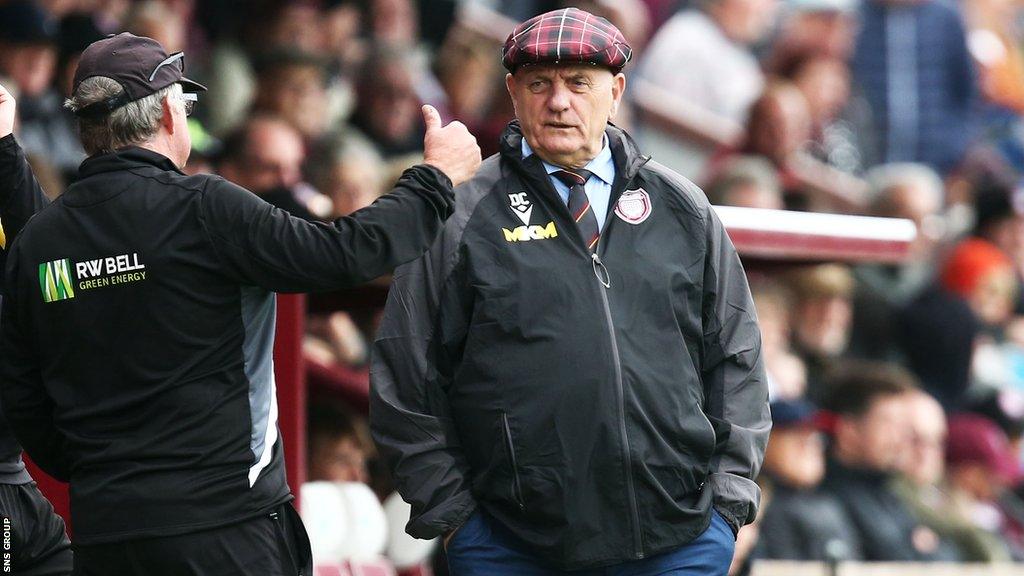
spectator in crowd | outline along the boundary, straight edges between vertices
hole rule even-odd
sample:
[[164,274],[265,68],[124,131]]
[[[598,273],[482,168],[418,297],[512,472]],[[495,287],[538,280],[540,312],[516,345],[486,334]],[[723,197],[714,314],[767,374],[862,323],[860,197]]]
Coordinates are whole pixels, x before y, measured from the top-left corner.
[[336,402],[319,401],[310,408],[308,414],[308,481],[351,482],[369,483],[367,461],[373,454],[374,449],[365,423],[346,407]]
[[53,166],[62,171],[76,165],[82,158],[76,136],[69,128],[62,112],[62,97],[53,86],[57,68],[59,23],[31,0],[13,0],[5,4],[0,4],[0,75],[5,76],[13,83],[19,99],[19,142],[28,155],[44,159]]
[[160,0],[142,0],[131,5],[124,22],[123,28],[137,35],[152,38],[162,44],[169,53],[179,52],[185,50],[187,39],[187,30],[184,15],[171,3]]
[[[844,172],[839,171],[813,158],[810,153],[812,123],[807,98],[790,82],[777,81],[771,83],[751,107],[744,138],[738,147],[738,153],[763,156],[771,162],[779,174],[788,208],[824,208],[835,202],[848,203],[863,193],[860,182]],[[732,148],[724,147],[719,156],[727,157]],[[721,162],[714,162],[711,170],[716,171]]]
[[[1022,444],[1024,444],[1024,393],[1016,389],[987,390],[972,398],[968,406],[969,413],[980,415],[997,425],[1006,436],[1010,446],[1010,452],[1018,457],[1022,454]],[[998,505],[1004,516],[1005,521],[1001,532],[1014,557],[1019,560],[1024,557],[1024,491],[1024,483],[1018,481],[1012,490],[1004,490],[999,498]]]
[[908,393],[917,387],[909,373],[892,365],[854,363],[836,371],[831,380],[825,407],[835,415],[824,490],[841,502],[856,529],[864,559],[872,561],[922,561],[955,556],[955,549],[919,521],[891,486],[892,479],[904,466],[909,454],[910,436],[906,418]]
[[855,38],[857,1],[853,0],[789,0],[785,5],[778,31],[770,46],[770,53],[764,65],[770,73],[785,76],[785,70],[792,67],[792,62],[801,62],[818,57],[830,60],[846,61],[852,52]]
[[676,14],[655,34],[637,66],[636,89],[633,98],[640,103],[646,98],[669,102],[674,116],[691,136],[684,142],[672,137],[657,121],[641,124],[641,137],[654,156],[682,174],[695,179],[704,173],[711,152],[720,147],[734,147],[741,136],[751,106],[764,90],[765,77],[751,48],[766,34],[774,19],[776,0],[701,0]]
[[832,494],[817,489],[825,474],[825,443],[820,429],[821,421],[811,403],[799,400],[774,401],[771,406],[773,425],[772,437],[766,452],[763,473],[771,483],[771,502],[762,521],[759,548],[760,555],[768,559],[821,561],[837,559],[857,559],[861,557],[858,535],[845,510]]
[[764,354],[769,386],[769,395],[772,400],[801,398],[805,395],[807,383],[807,371],[803,361],[791,349],[791,324],[790,313],[793,298],[790,292],[780,283],[763,279],[751,283],[751,292],[757,313],[762,334],[762,349]]
[[377,43],[410,49],[415,48],[419,41],[419,22],[417,8],[411,0],[368,0],[368,12],[367,25],[371,38]]
[[371,144],[355,137],[350,137],[343,143],[334,147],[312,166],[310,171],[312,182],[316,188],[331,200],[333,217],[347,215],[370,204],[385,192],[387,181],[386,169],[383,160]]
[[944,289],[953,294],[968,305],[981,329],[973,350],[971,386],[975,388],[1024,387],[1024,375],[1019,368],[1021,359],[1021,343],[1012,341],[1014,337],[1021,338],[1019,330],[1006,330],[1011,326],[1019,285],[1011,260],[996,245],[979,238],[967,238],[954,247],[942,266],[939,279]]
[[311,187],[303,184],[302,165],[305,158],[305,147],[298,131],[283,119],[270,116],[255,116],[225,140],[224,153],[217,168],[220,174],[246,188],[270,203],[306,220],[324,219],[331,211],[330,201]]
[[276,116],[286,121],[299,131],[309,144],[319,144],[322,137],[336,130],[335,119],[328,114],[328,95],[325,84],[325,60],[313,54],[284,49],[261,55],[257,62],[257,84],[253,110],[256,114],[266,114]]
[[324,26],[324,51],[333,61],[339,73],[349,76],[365,55],[365,46],[360,34],[365,25],[364,16],[360,0],[336,0],[325,4],[325,9],[320,18]]
[[[769,160],[783,175],[784,179],[795,154],[805,149],[810,139],[811,119],[807,100],[797,88],[790,83],[779,82],[769,85],[757,100],[752,104],[747,121],[746,141],[741,148],[742,153],[759,155]],[[792,184],[784,182],[784,186]]]
[[926,166],[918,164],[889,164],[874,168],[865,176],[872,192],[871,214],[880,217],[910,219],[916,226],[918,232],[910,248],[909,258],[897,264],[864,264],[853,269],[857,281],[851,342],[851,349],[858,357],[886,361],[902,360],[896,340],[896,312],[909,305],[934,279],[934,263],[935,247],[943,236],[943,183],[937,174]]
[[701,0],[691,8],[679,12],[664,25],[652,39],[646,53],[637,68],[638,77],[667,90],[698,112],[731,123],[742,124],[748,116],[748,110],[761,93],[765,85],[764,75],[751,49],[766,33],[773,22],[776,6],[776,0]]
[[[975,187],[974,198],[975,222],[972,235],[991,242],[1012,260],[1019,286],[1024,275],[1024,187],[1014,185],[994,177],[987,177]],[[1019,314],[1024,313],[1024,291],[1019,291],[1015,312]]]
[[861,23],[852,64],[854,75],[873,111],[881,158],[886,162],[922,162],[945,174],[957,166],[963,157],[971,140],[971,110],[976,91],[975,72],[967,46],[964,25],[955,5],[938,0],[907,3],[900,0],[866,0],[862,6]]
[[631,47],[638,53],[643,53],[651,34],[651,16],[649,6],[642,0],[561,0],[561,7],[575,6],[584,10],[605,18],[622,31],[624,36],[635,40]]
[[794,300],[792,317],[793,349],[806,363],[808,398],[820,404],[830,392],[826,388],[826,374],[845,351],[849,341],[852,318],[852,297],[855,284],[851,272],[844,266],[836,264],[823,264],[791,272],[786,279]]
[[[350,138],[342,144],[333,148],[312,163],[310,172],[313,183],[331,202],[331,219],[348,215],[369,205],[386,191],[385,168],[381,159],[371,145],[357,138]],[[312,354],[325,364],[336,364],[350,368],[364,368],[369,358],[369,343],[376,325],[376,315],[358,314],[336,309],[327,314],[312,315],[307,318],[306,335],[303,348],[305,353]]]
[[914,389],[906,396],[906,418],[910,433],[908,448],[909,456],[903,460],[899,476],[894,479],[892,486],[901,499],[922,523],[956,545],[962,560],[973,560],[969,546],[964,546],[962,524],[949,516],[947,508],[949,495],[944,481],[946,445],[948,431],[946,414],[937,400],[926,392]]
[[[98,27],[93,14],[79,12],[70,14],[61,19],[58,43],[58,57],[54,82],[56,92],[65,98],[71,96],[74,76],[82,51],[90,44],[106,36]],[[53,138],[47,156],[59,171],[67,184],[77,179],[78,166],[85,157],[85,153],[78,139],[74,117],[71,112],[61,107],[59,114],[54,117],[53,132],[56,134],[62,131],[63,135]]]
[[1017,390],[1007,389],[1005,390],[990,390],[984,391],[972,397],[967,405],[967,412],[979,415],[990,420],[998,426],[1007,437],[1012,453],[1021,454],[1024,447],[1024,392]]
[[794,61],[780,72],[783,77],[789,79],[801,92],[807,101],[811,122],[811,132],[807,150],[812,156],[836,169],[847,173],[862,174],[867,166],[873,163],[875,155],[868,137],[872,132],[870,110],[865,101],[853,93],[849,69],[845,61],[836,57],[815,54]]
[[447,111],[449,115],[463,119],[471,129],[480,128],[490,110],[490,104],[496,93],[495,87],[500,79],[499,68],[493,60],[493,47],[470,34],[453,34],[449,36],[436,58],[434,64],[434,72],[447,97]]
[[712,181],[707,186],[708,199],[714,204],[719,205],[769,209],[783,209],[783,199],[777,172],[771,162],[762,157],[753,155],[739,155],[727,159]]
[[285,2],[261,1],[245,7],[245,15],[240,18],[234,12],[224,15],[225,24],[241,21],[240,31],[235,35],[227,35],[211,50],[207,75],[210,82],[211,103],[206,118],[213,133],[219,136],[229,133],[245,121],[256,93],[256,80],[254,65],[267,55],[282,51],[291,51],[303,54],[321,55],[324,48],[323,28],[330,20],[321,20],[319,12],[314,4],[303,2]]
[[962,408],[971,385],[975,350],[981,329],[979,320],[965,301],[936,283],[929,286],[905,307],[896,312],[896,338],[902,356],[921,384],[922,388],[935,398],[948,410],[958,410]]
[[1004,562],[1014,559],[1003,535],[1003,530],[1006,519],[997,504],[1002,492],[1016,485],[1021,477],[1019,462],[1002,430],[991,421],[981,416],[970,414],[961,414],[950,417],[946,456],[948,471],[949,498],[945,499],[944,515],[958,527],[957,539],[968,560],[979,562]]
[[940,279],[946,289],[964,300],[983,324],[990,328],[999,328],[1012,316],[1016,300],[1018,287],[1013,265],[1008,256],[992,243],[978,238],[970,238],[961,242],[952,250],[942,268]]
[[962,4],[968,29],[968,47],[978,69],[980,92],[986,103],[1001,110],[997,117],[1005,122],[1012,116],[1008,112],[1017,115],[1024,114],[1024,56],[1021,45],[1022,38],[1018,18],[1020,5],[1014,1],[996,0],[969,0]]
[[364,65],[358,87],[358,104],[351,124],[374,143],[387,162],[408,163],[408,159],[420,154],[423,125],[418,113],[420,102],[414,86],[415,79],[408,51],[388,47],[379,47]]

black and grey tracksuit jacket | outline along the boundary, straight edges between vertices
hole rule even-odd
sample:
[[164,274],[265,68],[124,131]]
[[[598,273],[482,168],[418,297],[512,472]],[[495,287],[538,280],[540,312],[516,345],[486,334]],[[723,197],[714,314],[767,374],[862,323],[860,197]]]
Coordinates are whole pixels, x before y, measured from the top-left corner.
[[[0,252],[0,270],[6,263],[7,247],[19,233],[29,218],[49,202],[33,176],[24,152],[18,144],[13,134],[0,138],[0,215],[5,237],[5,244]],[[0,484],[22,485],[32,481],[22,459],[22,448],[16,439],[6,419],[0,410]]]
[[85,545],[191,532],[255,517],[290,499],[279,436],[272,354],[275,320],[275,293],[338,288],[367,281],[423,254],[454,207],[450,180],[435,168],[420,165],[405,172],[392,192],[365,209],[329,224],[313,224],[293,217],[218,176],[184,176],[166,157],[138,147],[89,158],[81,165],[81,179],[29,221],[9,250],[0,344],[0,392],[8,421],[29,455],[49,474],[70,481],[72,515],[77,542]]
[[[458,190],[455,213],[427,255],[398,269],[376,341],[371,374],[371,424],[376,440],[393,463],[401,494],[414,506],[408,531],[416,537],[433,537],[458,527],[479,505],[549,564],[566,569],[614,564],[670,551],[697,537],[709,524],[712,505],[736,528],[754,518],[760,494],[755,484],[770,426],[759,331],[746,279],[737,254],[704,194],[693,184],[639,153],[631,139],[615,126],[607,129],[617,171],[607,218],[594,258],[536,156],[522,159],[519,125],[512,123],[502,138],[500,154],[486,160],[477,176]],[[528,220],[521,210],[524,192],[530,205]],[[649,210],[635,200],[647,196]]]

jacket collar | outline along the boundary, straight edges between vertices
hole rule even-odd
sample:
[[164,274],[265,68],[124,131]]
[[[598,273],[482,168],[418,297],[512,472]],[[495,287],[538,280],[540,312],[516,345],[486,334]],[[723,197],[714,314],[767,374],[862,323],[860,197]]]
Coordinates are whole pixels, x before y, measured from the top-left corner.
[[113,152],[94,155],[83,161],[79,169],[80,178],[84,178],[101,173],[150,166],[156,167],[162,170],[176,172],[183,174],[170,159],[156,152],[136,146],[130,146]]

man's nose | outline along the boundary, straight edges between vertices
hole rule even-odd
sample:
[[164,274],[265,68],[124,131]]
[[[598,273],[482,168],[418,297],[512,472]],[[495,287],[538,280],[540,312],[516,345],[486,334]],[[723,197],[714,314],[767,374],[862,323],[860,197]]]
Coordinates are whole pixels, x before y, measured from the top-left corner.
[[547,104],[550,111],[555,112],[561,112],[567,110],[570,105],[570,94],[568,89],[559,83],[555,83],[551,91]]

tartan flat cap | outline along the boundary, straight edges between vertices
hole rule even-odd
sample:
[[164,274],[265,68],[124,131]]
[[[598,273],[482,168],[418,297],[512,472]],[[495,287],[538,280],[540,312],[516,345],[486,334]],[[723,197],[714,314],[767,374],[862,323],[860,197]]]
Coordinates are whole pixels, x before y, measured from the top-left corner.
[[504,44],[502,63],[512,73],[521,65],[544,63],[587,63],[607,67],[617,74],[631,58],[632,50],[620,31],[607,20],[577,8],[566,8],[538,15],[516,26]]

